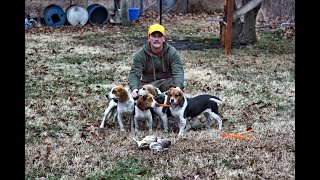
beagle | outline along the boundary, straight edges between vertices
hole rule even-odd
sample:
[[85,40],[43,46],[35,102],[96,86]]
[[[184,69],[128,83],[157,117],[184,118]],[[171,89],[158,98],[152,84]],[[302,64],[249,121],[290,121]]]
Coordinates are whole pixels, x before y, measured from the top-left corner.
[[185,96],[182,90],[178,87],[174,88],[172,87],[166,92],[168,92],[168,96],[169,102],[166,104],[169,104],[172,115],[180,120],[179,129],[179,135],[183,134],[185,130],[186,122],[187,118],[193,118],[203,113],[207,119],[207,125],[206,123],[207,128],[209,128],[211,123],[211,118],[213,118],[218,122],[219,126],[219,130],[221,130],[222,126],[222,121],[219,115],[218,114],[218,106],[223,103],[222,102],[218,97],[206,94],[200,95],[190,98],[185,97]]
[[121,131],[125,131],[124,124],[123,125],[124,117],[126,116],[128,117],[131,127],[131,132],[135,131],[134,130],[133,118],[134,112],[134,107],[135,107],[133,98],[132,98],[128,87],[118,86],[114,86],[111,90],[107,95],[108,99],[112,99],[111,100],[104,114],[104,118],[99,128],[103,128],[104,126],[105,117],[109,114],[111,109],[115,106],[117,107],[117,118],[120,128]]
[[151,108],[152,109],[158,106],[158,104],[155,100],[153,95],[149,93],[145,93],[147,94],[140,96],[137,100],[135,107],[134,114],[134,131],[137,133],[139,129],[138,126],[138,120],[142,120],[146,119],[147,121],[147,125],[149,132],[152,132],[152,126],[153,120],[151,112]]
[[[167,96],[166,94],[161,92],[158,88],[151,84],[144,84],[138,91],[138,96],[141,96],[146,94],[149,93],[153,95],[157,103],[162,104],[166,104],[167,100]],[[160,117],[161,120],[163,124],[163,127],[165,132],[168,132],[168,117],[166,111],[165,111],[167,107],[160,106],[156,106],[158,107],[153,108],[151,112],[153,112]],[[162,127],[161,126],[160,122],[159,124],[158,122],[158,128]]]
[[144,94],[150,93],[155,97],[159,94],[163,93],[159,90],[160,89],[156,87],[151,84],[146,84],[144,85],[139,89],[137,95],[138,93],[138,96],[146,95]]
[[[171,117],[172,115],[170,110],[169,107],[163,106],[159,106],[155,108],[154,107],[154,112],[160,117],[163,123],[163,127],[165,132],[168,132],[168,117]],[[164,93],[158,94],[155,98],[156,102],[159,104],[168,104],[168,97],[167,92],[162,92]]]

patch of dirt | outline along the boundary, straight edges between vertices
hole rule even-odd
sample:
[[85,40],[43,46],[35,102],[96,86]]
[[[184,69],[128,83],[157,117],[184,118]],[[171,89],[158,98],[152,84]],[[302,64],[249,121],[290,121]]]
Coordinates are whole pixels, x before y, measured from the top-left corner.
[[[167,42],[173,46],[178,50],[197,50],[201,51],[209,49],[214,49],[221,48],[220,40],[212,38],[213,39],[207,39],[190,37],[178,38],[175,37],[171,38],[167,38]],[[141,46],[146,43],[146,38],[144,37],[142,38],[137,38],[132,40],[136,42],[134,44],[137,46]]]
[[199,50],[214,49],[219,48],[222,46],[219,44],[212,44],[208,43],[194,42],[193,40],[189,39],[171,39],[171,44],[178,50]]

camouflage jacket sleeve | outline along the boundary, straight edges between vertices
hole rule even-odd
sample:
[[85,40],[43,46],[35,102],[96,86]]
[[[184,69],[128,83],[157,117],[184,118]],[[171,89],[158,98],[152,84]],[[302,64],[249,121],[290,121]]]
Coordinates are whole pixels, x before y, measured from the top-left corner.
[[182,63],[181,56],[179,53],[176,49],[172,47],[173,49],[171,54],[170,52],[170,56],[172,57],[169,57],[171,61],[171,65],[172,75],[174,85],[179,86],[182,90],[184,87],[184,71]]
[[[133,56],[133,60],[131,65],[131,69],[129,73],[128,80],[129,86],[131,90],[138,88],[139,82],[140,84],[140,79],[143,72],[144,64],[144,58],[141,54],[141,51],[140,51]],[[142,49],[142,53],[144,53],[143,51]]]

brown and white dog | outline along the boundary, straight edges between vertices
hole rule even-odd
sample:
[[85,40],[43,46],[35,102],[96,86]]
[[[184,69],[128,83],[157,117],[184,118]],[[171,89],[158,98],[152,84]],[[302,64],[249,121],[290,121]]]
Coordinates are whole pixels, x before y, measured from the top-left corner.
[[219,126],[219,130],[221,130],[222,126],[222,121],[219,115],[218,114],[218,105],[222,104],[222,102],[218,97],[206,94],[200,95],[190,98],[185,97],[185,96],[182,90],[178,87],[174,88],[170,88],[167,92],[168,92],[168,98],[169,100],[167,104],[170,104],[170,110],[173,116],[179,119],[179,135],[183,134],[185,130],[186,122],[187,118],[193,118],[203,113],[207,119],[207,126],[211,124],[211,118],[213,118],[218,122]]
[[111,89],[111,91],[107,94],[107,98],[111,100],[104,114],[104,118],[100,126],[100,128],[104,128],[105,118],[109,113],[112,108],[112,107],[116,106],[117,108],[117,118],[120,128],[121,131],[125,131],[125,128],[123,123],[124,119],[124,117],[128,117],[131,127],[131,132],[135,131],[134,130],[133,118],[134,108],[135,107],[133,98],[132,98],[128,87],[118,86],[116,86]]
[[138,96],[146,95],[144,94],[150,93],[155,97],[159,94],[163,93],[159,90],[160,89],[156,87],[151,84],[146,84],[144,85],[139,89],[137,95],[138,93]]
[[[151,84],[144,84],[138,91],[138,96],[141,96],[146,94],[149,93],[153,95],[158,104],[165,104],[167,103],[167,99],[165,93],[167,92],[162,93],[159,89]],[[159,116],[162,122],[164,131],[167,132],[168,132],[168,112],[165,111],[166,107],[160,106],[156,106],[153,110],[154,113]],[[158,127],[156,128],[160,128],[161,126],[160,122],[158,122]],[[160,100],[162,102],[157,102]],[[154,115],[153,117],[155,117]]]
[[159,105],[158,104],[155,100],[153,95],[150,93],[146,93],[145,95],[139,96],[139,98],[137,100],[134,113],[134,126],[135,124],[134,131],[137,133],[139,130],[138,124],[138,120],[147,120],[147,125],[149,132],[152,132],[152,128],[153,120],[151,112],[151,109],[155,108]]

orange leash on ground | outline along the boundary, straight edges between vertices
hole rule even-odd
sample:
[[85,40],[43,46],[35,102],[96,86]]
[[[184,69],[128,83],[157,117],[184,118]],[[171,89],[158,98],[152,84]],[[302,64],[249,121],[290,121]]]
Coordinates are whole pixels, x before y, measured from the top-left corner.
[[[238,139],[245,140],[252,140],[255,138],[250,138],[242,136],[230,134],[221,134],[221,136],[225,137]],[[237,133],[240,134],[246,134],[244,133],[255,132],[251,129],[243,132]]]
[[251,140],[254,138],[249,138],[242,136],[235,135],[231,134],[221,134],[221,136],[230,138],[234,138],[244,140]]

